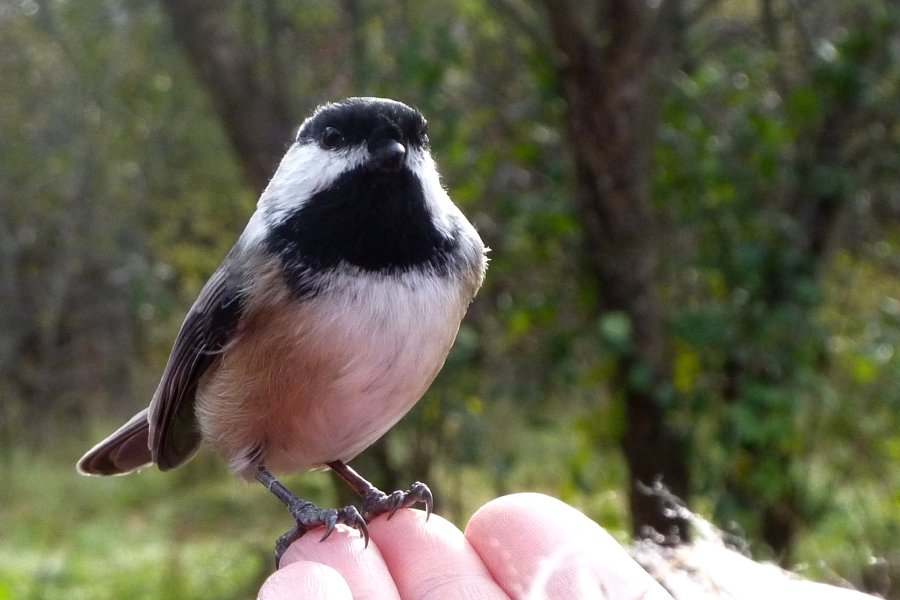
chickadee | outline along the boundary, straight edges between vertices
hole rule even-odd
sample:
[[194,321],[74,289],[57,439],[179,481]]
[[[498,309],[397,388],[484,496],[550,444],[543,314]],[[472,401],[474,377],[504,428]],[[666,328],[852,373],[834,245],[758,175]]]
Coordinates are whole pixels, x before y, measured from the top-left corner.
[[[233,473],[262,483],[287,506],[297,524],[276,543],[276,560],[295,538],[316,527],[325,526],[324,541],[339,522],[359,530],[368,543],[367,519],[421,502],[430,514],[433,497],[426,485],[416,482],[409,490],[383,494],[345,464],[391,429],[425,393],[444,363],[469,304],[483,282],[487,252],[478,234],[445,191],[429,151],[426,121],[419,112],[397,101],[375,98],[352,98],[319,107],[302,125],[237,242],[203,288],[184,321],[151,404],[91,450],[76,464],[80,474],[121,475],[154,463],[164,472],[186,463],[204,440],[227,460]],[[326,511],[291,494],[271,475],[326,467],[330,467],[362,497],[362,512],[351,506]]]

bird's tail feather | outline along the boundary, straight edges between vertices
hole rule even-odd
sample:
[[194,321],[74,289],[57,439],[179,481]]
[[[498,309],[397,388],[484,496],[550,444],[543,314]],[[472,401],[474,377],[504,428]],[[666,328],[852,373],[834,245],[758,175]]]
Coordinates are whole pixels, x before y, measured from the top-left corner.
[[146,409],[137,414],[116,431],[85,454],[78,462],[76,466],[79,473],[86,475],[117,475],[129,473],[147,465],[153,461],[149,447],[149,425],[147,419],[148,410]]

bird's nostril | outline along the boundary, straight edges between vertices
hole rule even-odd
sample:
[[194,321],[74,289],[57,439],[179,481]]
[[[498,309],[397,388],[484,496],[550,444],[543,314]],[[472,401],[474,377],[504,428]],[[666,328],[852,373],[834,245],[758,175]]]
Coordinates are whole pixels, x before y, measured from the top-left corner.
[[402,165],[407,152],[405,146],[396,140],[387,140],[375,148],[372,152],[374,162],[377,168],[386,171],[397,171]]

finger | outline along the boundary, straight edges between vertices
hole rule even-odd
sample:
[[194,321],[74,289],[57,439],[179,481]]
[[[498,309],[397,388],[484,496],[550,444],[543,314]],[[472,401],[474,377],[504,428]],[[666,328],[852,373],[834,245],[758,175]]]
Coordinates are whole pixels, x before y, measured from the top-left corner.
[[402,597],[432,600],[446,598],[465,600],[509,600],[499,586],[494,582],[485,566],[465,538],[461,531],[440,516],[432,514],[427,523],[424,512],[410,509],[398,511],[390,520],[380,516],[369,524],[370,534],[380,550]]
[[339,524],[327,540],[320,542],[320,536],[315,534],[305,535],[291,544],[282,557],[281,564],[282,570],[295,563],[307,561],[325,565],[339,573],[352,593],[353,598],[400,599],[399,594],[377,544],[371,543],[366,547],[364,541],[357,532]]
[[501,587],[513,598],[549,598],[560,599],[599,598],[672,600],[670,595],[648,574],[643,570],[607,532],[576,509],[556,499],[539,494],[515,494],[494,500],[485,505],[470,519],[465,535]]
[[325,565],[308,561],[296,561],[278,570],[267,579],[261,588],[257,600],[353,600],[353,595],[349,586],[342,576],[334,569]]

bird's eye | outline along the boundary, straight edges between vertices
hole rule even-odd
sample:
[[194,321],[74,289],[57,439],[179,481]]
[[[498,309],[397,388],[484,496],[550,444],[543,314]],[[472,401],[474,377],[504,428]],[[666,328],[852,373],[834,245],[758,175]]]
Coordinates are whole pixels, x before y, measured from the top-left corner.
[[420,125],[418,131],[418,135],[423,145],[428,145],[429,141],[428,132],[428,126],[427,122],[423,120]]
[[334,149],[341,145],[344,141],[344,137],[341,131],[334,127],[329,126],[325,128],[321,136],[321,146],[326,149]]

